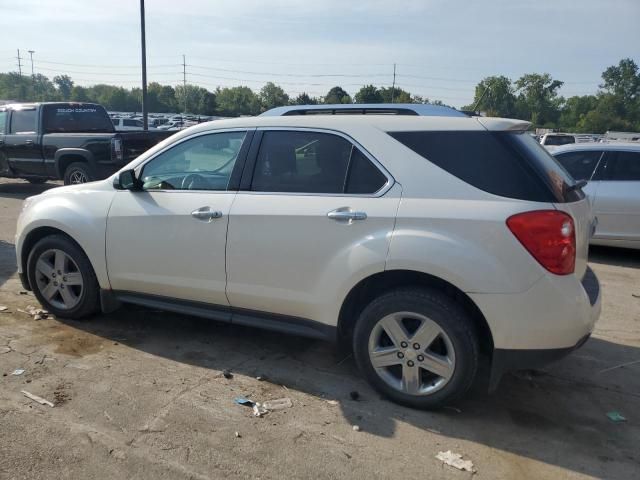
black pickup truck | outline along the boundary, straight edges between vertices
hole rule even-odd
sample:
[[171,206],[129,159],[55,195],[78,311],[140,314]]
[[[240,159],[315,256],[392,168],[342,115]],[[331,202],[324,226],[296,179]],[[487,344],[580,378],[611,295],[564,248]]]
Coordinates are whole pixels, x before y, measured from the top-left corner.
[[49,179],[63,179],[65,184],[83,183],[107,177],[148,149],[174,133],[162,131],[116,132],[108,114],[101,105],[89,103],[71,103],[48,102],[44,103],[13,104],[0,106],[0,177],[22,178],[34,183],[41,183]]

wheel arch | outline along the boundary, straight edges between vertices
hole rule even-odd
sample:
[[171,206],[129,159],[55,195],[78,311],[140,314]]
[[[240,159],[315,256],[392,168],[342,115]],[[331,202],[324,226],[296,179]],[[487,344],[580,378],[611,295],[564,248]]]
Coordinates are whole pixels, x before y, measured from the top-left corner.
[[67,233],[58,228],[49,226],[42,226],[34,229],[27,234],[23,242],[18,261],[20,261],[21,271],[25,273],[25,278],[31,288],[34,289],[30,282],[27,270],[27,264],[29,255],[35,245],[43,238],[54,235],[60,235],[65,237],[72,242],[90,259],[85,250],[80,244]]
[[55,160],[56,170],[59,178],[64,178],[65,171],[70,164],[77,162],[83,162],[91,166],[92,166],[93,158],[89,151],[82,149],[74,149],[71,148],[67,149],[61,149],[56,152],[54,160]]
[[366,277],[353,287],[346,296],[340,308],[338,320],[338,336],[340,340],[350,339],[352,335],[357,320],[362,310],[374,299],[384,293],[397,288],[414,286],[433,288],[441,291],[452,298],[460,302],[463,307],[473,320],[479,336],[481,352],[491,356],[494,348],[493,337],[489,325],[481,311],[469,296],[457,287],[444,279],[422,272],[411,270],[386,270]]

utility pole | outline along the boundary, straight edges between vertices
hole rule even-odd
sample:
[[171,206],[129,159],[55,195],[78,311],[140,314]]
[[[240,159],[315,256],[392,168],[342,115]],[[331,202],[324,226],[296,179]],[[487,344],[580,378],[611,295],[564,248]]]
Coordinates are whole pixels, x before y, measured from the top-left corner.
[[395,88],[396,76],[396,63],[394,63],[393,66],[393,81],[391,93],[391,102],[393,105],[394,101]]
[[35,51],[31,50],[27,50],[30,55],[31,68],[32,76],[32,85],[34,100],[37,100],[38,96],[37,95],[35,81],[34,67],[33,58],[33,53],[35,53]]
[[186,115],[187,111],[187,100],[186,79],[186,57],[183,53],[183,85],[184,105],[184,112]]
[[32,79],[35,78],[34,70],[33,55],[36,52],[32,50],[28,50],[29,55],[30,53],[30,58],[32,75]]
[[20,51],[21,50],[17,49],[17,56],[19,72],[19,75],[22,76],[22,67],[21,60]]
[[148,131],[148,116],[147,93],[147,82],[146,59],[145,13],[144,0],[140,0],[141,43],[142,80],[142,103],[143,125],[144,131]]

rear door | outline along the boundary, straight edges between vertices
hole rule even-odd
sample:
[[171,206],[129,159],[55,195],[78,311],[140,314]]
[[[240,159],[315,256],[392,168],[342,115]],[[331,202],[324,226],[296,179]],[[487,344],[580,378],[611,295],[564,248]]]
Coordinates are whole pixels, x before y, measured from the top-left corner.
[[[232,307],[310,319],[335,325],[340,299],[338,294],[346,284],[352,285],[365,276],[383,270],[399,201],[401,189],[376,161],[350,139],[334,132],[306,129],[270,129],[257,132],[242,184],[231,209],[227,248],[227,295]],[[234,322],[242,324],[243,316],[234,314]]]
[[5,149],[5,129],[7,125],[9,114],[9,112],[5,109],[0,108],[0,175],[5,174],[9,172],[9,166],[7,157]]
[[8,132],[4,140],[5,144],[4,149],[9,164],[16,173],[39,175],[44,175],[45,173],[40,137],[37,133],[38,129],[38,110],[34,107],[27,107],[19,110],[13,110],[10,115]]
[[603,177],[599,184],[594,204],[595,212],[598,218],[597,237],[602,238],[621,240],[631,240],[636,241],[640,240],[640,151],[607,151],[606,156],[606,165],[603,171]]

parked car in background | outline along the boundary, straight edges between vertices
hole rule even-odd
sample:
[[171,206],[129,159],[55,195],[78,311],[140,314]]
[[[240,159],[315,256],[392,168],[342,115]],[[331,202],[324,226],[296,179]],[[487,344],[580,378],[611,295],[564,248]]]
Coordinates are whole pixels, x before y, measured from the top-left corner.
[[117,131],[140,131],[144,129],[143,121],[137,119],[125,118],[112,118],[112,122],[114,126]]
[[596,244],[640,249],[640,143],[631,143],[614,142],[610,143],[579,144],[556,148],[552,153],[564,167],[576,180],[588,182],[584,189],[591,201],[598,221],[594,236],[590,242]]
[[0,177],[22,178],[34,183],[41,183],[49,179],[63,179],[65,184],[82,183],[107,177],[152,146],[169,136],[169,132],[116,132],[111,119],[101,105],[88,103],[51,102],[14,104],[0,106]]
[[191,127],[148,151],[107,181],[50,190],[26,201],[17,226],[16,248],[20,278],[46,308],[59,317],[80,318],[130,302],[226,322],[350,342],[360,371],[378,391],[400,403],[423,408],[441,406],[464,394],[475,380],[482,353],[491,359],[492,387],[507,370],[536,367],[567,354],[587,341],[601,310],[598,280],[586,263],[593,218],[588,200],[573,179],[527,132],[528,122],[464,116],[310,115],[221,120]]

